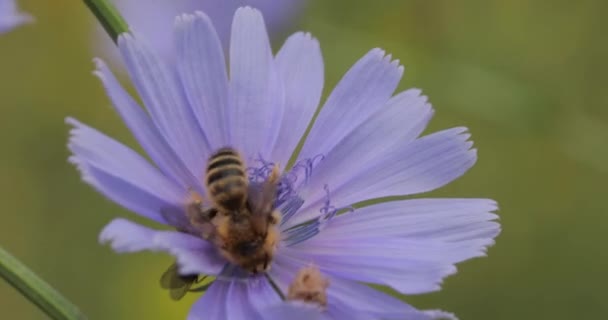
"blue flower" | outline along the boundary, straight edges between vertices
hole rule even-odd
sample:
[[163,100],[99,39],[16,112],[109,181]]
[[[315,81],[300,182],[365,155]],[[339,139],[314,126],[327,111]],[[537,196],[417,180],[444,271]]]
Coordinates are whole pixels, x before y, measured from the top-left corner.
[[15,0],[0,0],[0,33],[8,32],[14,28],[24,24],[32,22],[33,18],[29,14],[23,13],[19,11]]
[[[488,199],[416,199],[386,202],[355,209],[349,206],[365,200],[398,195],[412,195],[437,189],[463,175],[477,161],[466,128],[455,128],[421,136],[434,111],[419,89],[412,89],[394,94],[404,69],[381,50],[373,48],[350,69],[327,98],[291,168],[282,172],[275,207],[282,212],[281,239],[268,273],[252,275],[228,263],[213,244],[192,233],[177,231],[159,231],[122,219],[113,220],[101,233],[99,241],[110,244],[116,252],[165,251],[176,257],[181,275],[205,274],[218,277],[194,305],[188,319],[265,319],[268,308],[282,304],[278,289],[284,294],[298,270],[313,263],[328,278],[327,307],[319,316],[323,319],[433,319],[452,315],[437,311],[420,311],[402,301],[368,287],[364,282],[387,286],[403,294],[420,294],[439,290],[443,278],[456,272],[455,263],[483,255],[499,232],[495,202]],[[284,169],[315,113],[323,87],[323,62],[318,42],[308,34],[297,33],[289,37],[277,54],[273,56],[261,13],[248,7],[236,11],[232,28],[228,69],[219,38],[209,18],[201,13],[179,16],[175,26],[176,56],[167,64],[129,33],[120,36],[118,44],[129,73],[143,103],[145,110],[126,92],[102,61],[96,59],[96,75],[100,78],[113,105],[154,164],[113,139],[71,118],[66,121],[73,126],[68,146],[74,155],[69,160],[78,166],[84,180],[111,200],[148,219],[184,230],[185,215],[182,209],[169,216],[162,210],[169,207],[184,208],[192,190],[205,194],[203,179],[207,159],[215,150],[228,145],[239,151],[247,161],[251,180],[265,179],[276,163]],[[279,308],[294,308],[289,303]]]
[[[212,22],[224,47],[227,48],[230,37],[230,25],[235,12],[239,7],[247,5],[258,9],[263,13],[268,29],[272,32],[278,31],[293,23],[294,16],[303,8],[305,0],[168,0],[111,0],[129,23],[130,27],[137,35],[140,40],[145,40],[152,49],[163,58],[171,58],[174,52],[173,48],[174,42],[172,28],[173,23],[176,16],[185,12],[204,11]],[[104,29],[100,27],[95,29],[94,46],[117,63],[121,59],[116,52],[115,46],[106,35]]]

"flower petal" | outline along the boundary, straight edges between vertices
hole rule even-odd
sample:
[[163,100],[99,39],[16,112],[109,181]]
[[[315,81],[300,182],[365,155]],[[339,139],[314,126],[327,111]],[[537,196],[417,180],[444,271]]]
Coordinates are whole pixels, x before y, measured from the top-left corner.
[[202,239],[183,232],[163,231],[165,232],[158,232],[154,238],[154,244],[158,250],[162,250],[167,252],[176,257],[180,274],[185,275],[198,274],[215,275],[219,274],[226,264],[226,260],[222,258],[213,245]]
[[[472,142],[466,140],[471,136],[466,132],[466,128],[454,128],[427,135],[408,144],[398,146],[383,158],[369,164],[359,172],[353,172],[334,187],[329,185],[331,204],[340,207],[362,201],[381,197],[411,195],[434,190],[449,183],[462,175],[473,166],[477,158],[476,150],[472,148]],[[324,190],[310,190],[311,194],[304,196],[319,200],[305,203],[300,213],[286,223],[290,226],[297,224],[319,215],[319,210],[323,205],[319,193]]]
[[215,281],[208,289],[205,293],[192,307],[187,317],[187,320],[197,320],[220,319],[229,319],[226,315],[226,306],[228,303],[227,296],[230,285],[230,282],[220,281]]
[[130,253],[148,250],[154,250],[155,246],[153,241],[155,234],[159,231],[148,228],[125,219],[119,218],[113,220],[107,225],[103,229],[99,236],[99,242],[103,244],[109,243],[114,251],[121,253]]
[[288,255],[301,261],[316,264],[325,272],[359,281],[376,283],[390,286],[402,293],[415,294],[438,290],[443,278],[455,272],[453,264],[476,257],[485,256],[486,248],[494,243],[493,237],[485,237],[445,241],[441,238],[393,238],[387,237],[365,238],[365,231],[351,232],[352,238],[333,238],[332,227],[331,223],[321,234],[292,248],[301,252],[293,253],[287,251]]
[[294,320],[312,320],[321,319],[321,313],[319,309],[302,303],[292,302],[283,302],[276,305],[270,307],[263,311],[261,319],[266,320],[283,320],[287,319]]
[[205,294],[193,307],[188,317],[188,320],[217,319],[253,320],[262,319],[265,310],[274,305],[278,305],[281,301],[280,297],[273,290],[266,278],[260,277],[251,279],[237,278],[230,281],[221,279],[216,280]]
[[74,155],[69,160],[78,166],[84,180],[110,199],[128,209],[148,218],[163,223],[167,223],[160,213],[161,209],[181,203],[185,191],[173,181],[162,174],[134,151],[101,133],[73,119],[69,118],[65,121],[73,126],[68,146]]
[[139,93],[155,124],[195,177],[203,174],[206,160],[209,154],[205,137],[195,118],[193,113],[184,96],[175,73],[151,52],[139,41],[128,33],[123,33],[118,40],[118,45],[130,75]]
[[103,61],[99,59],[94,59],[97,69],[94,73],[101,80],[108,95],[112,101],[114,107],[142,147],[146,152],[165,174],[174,178],[185,189],[189,187],[193,187],[201,189],[199,180],[195,178],[185,166],[148,116],[138,104],[124,89]]
[[233,22],[230,52],[230,102],[228,115],[231,144],[243,153],[249,161],[259,157],[268,159],[271,151],[276,141],[283,115],[284,101],[284,92],[277,74],[268,37],[262,16],[259,11],[248,7],[237,9]]
[[[308,247],[303,250],[283,249],[284,253],[280,258],[303,265],[313,263],[324,273],[330,276],[342,277],[350,280],[377,284],[389,286],[404,294],[420,294],[439,290],[442,279],[456,272],[456,268],[450,264],[433,261],[424,261],[416,260],[416,257],[409,257],[403,256],[399,249],[392,247],[382,251],[382,256],[378,257],[380,253],[368,248],[364,251],[352,252],[352,248],[344,246],[337,248],[323,248],[326,252],[332,250],[331,254],[321,255],[314,255]],[[348,250],[342,252],[339,250]]]
[[481,238],[493,239],[500,230],[500,225],[493,221],[499,217],[492,212],[497,210],[496,202],[489,199],[412,199],[410,200],[386,202],[358,209],[353,212],[335,217],[321,234],[322,237],[337,240],[344,240],[360,238],[397,236],[412,239],[422,239],[452,241],[460,241]]
[[403,73],[403,68],[398,65],[398,61],[391,61],[391,56],[385,56],[384,51],[375,48],[358,61],[345,75],[330,95],[313,125],[300,154],[298,159],[311,159],[320,154],[325,155],[341,142],[341,140],[378,110],[388,101],[395,89]]
[[323,87],[324,78],[323,59],[318,41],[306,33],[297,33],[289,37],[275,58],[277,69],[285,87],[285,110],[277,142],[271,157],[272,161],[283,166],[287,163],[310,122],[319,102]]
[[177,258],[180,273],[185,275],[198,274],[216,275],[220,273],[226,263],[219,255],[213,246],[205,241],[185,233],[172,231],[159,231],[145,227],[130,221],[123,219],[115,219],[106,226],[102,231],[99,238],[100,243],[109,243],[114,250],[121,253],[129,253],[147,250],[152,251],[165,251],[171,254]]
[[220,40],[209,18],[203,12],[197,12],[193,15],[186,14],[177,18],[176,28],[177,68],[188,100],[208,141],[210,150],[215,150],[228,144],[226,112],[228,101],[228,79],[224,54]]
[[404,302],[396,298],[364,285],[356,282],[333,277],[328,290],[328,294],[332,302],[338,302],[343,306],[352,308],[356,313],[365,313],[381,319],[397,319],[420,320],[437,319],[426,312],[418,310]]
[[[328,308],[324,316],[330,319],[402,319],[427,320],[436,318],[424,311],[420,311],[400,300],[385,294],[367,286],[335,275],[329,278],[328,297]],[[307,265],[305,264],[283,259],[279,259],[278,263],[274,263],[271,273],[278,286],[283,290],[287,290],[289,279],[293,279],[298,269]]]
[[342,140],[339,145],[332,149],[319,164],[315,167],[312,175],[304,187],[300,192],[309,207],[325,199],[324,185],[328,185],[332,191],[342,187],[354,174],[365,171],[370,165],[389,157],[399,145],[407,145],[419,136],[426,126],[433,115],[433,111],[425,96],[421,96],[419,90],[413,89],[401,93],[390,99],[385,106],[373,115]]
[[24,24],[33,22],[34,18],[30,15],[26,13],[20,12],[17,5],[16,0],[0,0],[0,34],[11,30],[14,28]]

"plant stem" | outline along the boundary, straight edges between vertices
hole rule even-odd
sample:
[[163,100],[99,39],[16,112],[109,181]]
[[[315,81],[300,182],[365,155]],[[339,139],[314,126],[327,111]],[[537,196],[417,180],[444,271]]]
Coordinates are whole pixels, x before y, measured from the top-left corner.
[[83,320],[87,318],[80,312],[78,308],[71,303],[52,287],[10,254],[0,247],[0,276],[4,279],[28,299],[48,315],[51,319],[60,320]]
[[[129,31],[128,25],[112,4],[107,0],[83,0],[87,6],[95,16],[100,23],[111,38],[116,43],[119,35]],[[142,10],[146,10],[143,7]]]

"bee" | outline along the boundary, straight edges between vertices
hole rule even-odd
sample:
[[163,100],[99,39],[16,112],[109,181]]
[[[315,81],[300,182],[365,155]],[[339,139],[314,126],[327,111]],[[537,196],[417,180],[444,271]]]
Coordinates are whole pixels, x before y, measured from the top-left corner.
[[203,285],[197,288],[192,288],[193,284],[198,284],[205,280],[206,275],[199,279],[199,275],[186,275],[186,276],[178,274],[178,267],[176,263],[173,263],[162,275],[160,280],[160,284],[163,289],[168,289],[170,294],[171,299],[176,301],[181,299],[189,292],[195,292],[202,291],[206,290],[209,285]]
[[228,261],[255,274],[259,272],[267,271],[277,246],[279,238],[279,231],[277,226],[280,221],[280,213],[273,208],[280,176],[278,166],[273,167],[272,171],[268,178],[263,183],[250,183],[245,164],[238,152],[231,148],[221,148],[209,158],[206,170],[205,182],[209,199],[212,205],[208,208],[204,208],[205,204],[203,198],[194,194],[187,206],[186,212],[191,224],[199,229],[202,237],[211,241]]
[[327,289],[329,286],[329,282],[321,273],[317,267],[309,266],[299,270],[293,281],[288,288],[287,300],[298,301],[315,304],[323,308],[327,307]]

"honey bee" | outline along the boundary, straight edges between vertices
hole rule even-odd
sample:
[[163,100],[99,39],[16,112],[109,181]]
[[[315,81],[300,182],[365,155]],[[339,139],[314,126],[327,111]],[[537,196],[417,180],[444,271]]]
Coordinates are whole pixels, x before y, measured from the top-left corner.
[[206,209],[204,201],[200,196],[193,194],[191,201],[187,205],[186,212],[191,224],[200,230],[201,236],[211,241],[228,261],[245,269],[255,274],[267,270],[273,257],[279,238],[279,231],[277,226],[280,221],[280,213],[273,208],[280,176],[278,166],[274,167],[268,178],[263,183],[250,183],[248,178],[245,164],[238,152],[231,148],[221,148],[209,158],[206,170],[205,182],[211,206]]
[[287,300],[300,301],[317,305],[323,308],[327,307],[327,295],[326,291],[329,286],[329,282],[321,273],[317,267],[311,266],[300,269],[293,281],[288,288]]

